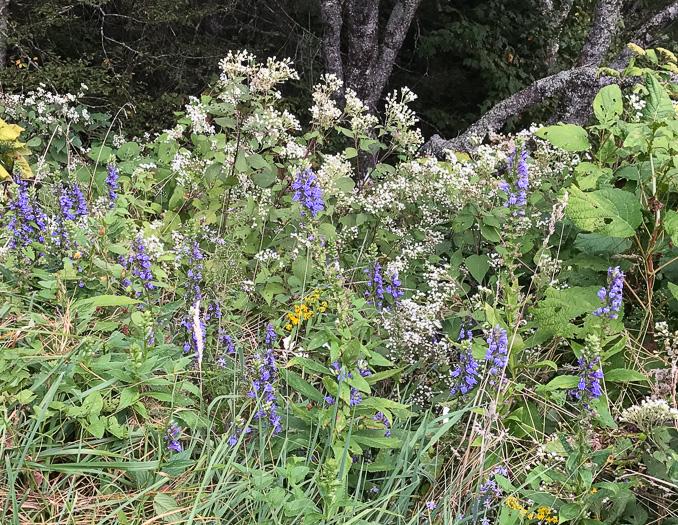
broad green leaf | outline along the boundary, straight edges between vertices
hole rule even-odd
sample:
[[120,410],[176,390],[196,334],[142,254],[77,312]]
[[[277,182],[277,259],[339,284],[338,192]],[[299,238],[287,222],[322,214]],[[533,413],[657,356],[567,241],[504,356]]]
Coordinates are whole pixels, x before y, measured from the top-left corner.
[[648,74],[645,78],[645,86],[648,91],[648,95],[646,98],[646,104],[642,112],[643,119],[655,122],[670,116],[675,116],[675,110],[671,100],[666,90],[653,74]]
[[563,523],[574,519],[578,517],[582,512],[582,508],[580,504],[576,503],[568,503],[560,507],[558,511],[558,523]]
[[627,238],[605,237],[592,233],[582,233],[578,234],[574,242],[574,247],[578,250],[588,255],[609,254],[614,254],[623,253],[631,247],[631,240]]
[[672,210],[667,210],[664,216],[663,221],[664,227],[666,232],[670,237],[674,245],[678,245],[678,213]]
[[545,127],[540,129],[535,133],[539,137],[547,140],[556,147],[569,151],[587,151],[590,147],[587,131],[579,126],[568,124],[558,124],[560,125]]
[[554,377],[548,384],[540,386],[540,389],[546,390],[567,389],[572,389],[576,388],[580,380],[580,376],[565,375]]
[[179,508],[174,498],[168,494],[162,493],[157,493],[153,500],[153,508],[157,516],[163,516],[163,521],[167,523],[177,522],[181,519],[181,515],[178,510]]
[[605,380],[608,381],[624,382],[643,381],[648,381],[648,379],[641,373],[635,370],[622,368],[616,368],[605,372]]
[[134,159],[136,157],[140,154],[140,149],[139,145],[135,142],[128,142],[120,146],[116,154],[119,159],[124,160]]
[[379,435],[368,435],[367,433],[357,432],[351,436],[351,439],[356,441],[360,445],[370,447],[388,449],[398,449],[402,447],[402,441],[396,438],[390,437],[379,437]]
[[127,387],[122,390],[118,407],[118,410],[121,410],[127,407],[132,405],[139,399],[139,395],[135,388]]
[[615,188],[611,188],[585,193],[575,186],[570,186],[568,204],[566,208],[566,215],[576,226],[585,231],[592,232],[602,236],[624,238],[635,235],[636,229],[642,222],[640,203],[634,194]]
[[469,272],[478,283],[482,283],[482,280],[486,274],[489,269],[489,258],[485,255],[471,255],[465,259],[465,263],[467,268],[468,268]]
[[267,304],[271,305],[271,301],[274,296],[278,294],[285,293],[286,289],[282,284],[278,283],[274,283],[268,282],[261,293],[262,297],[266,300]]
[[81,300],[76,303],[76,307],[89,306],[99,306],[103,307],[108,306],[127,306],[141,303],[140,300],[125,296],[105,295],[98,296]]
[[327,374],[331,374],[331,371],[326,367],[310,359],[303,357],[293,357],[288,363],[287,367],[297,367],[302,369],[306,369],[320,373]]
[[670,291],[674,298],[674,299],[678,299],[678,285],[675,284],[671,282],[668,282],[667,285]]
[[552,288],[546,289],[545,296],[532,311],[542,330],[549,333],[566,337],[572,337],[579,330],[570,320],[593,311],[600,301],[596,295],[600,287],[594,286],[592,287],[575,287],[558,290]]
[[602,88],[600,92],[595,97],[593,105],[596,117],[601,125],[608,127],[617,122],[623,111],[623,99],[620,87],[616,84],[612,84]]

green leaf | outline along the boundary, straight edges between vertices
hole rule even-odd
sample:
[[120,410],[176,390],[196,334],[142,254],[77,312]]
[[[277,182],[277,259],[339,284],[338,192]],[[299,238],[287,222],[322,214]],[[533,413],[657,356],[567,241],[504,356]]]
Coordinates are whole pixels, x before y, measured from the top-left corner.
[[75,310],[91,306],[95,307],[118,306],[127,306],[141,303],[140,300],[124,296],[106,295],[102,295],[94,297],[80,300],[75,303]]
[[350,193],[355,187],[355,182],[349,177],[341,177],[334,182],[334,188],[335,188],[344,193]]
[[546,127],[542,128],[536,132],[536,135],[547,140],[556,147],[569,151],[585,151],[590,148],[590,144],[588,140],[588,134],[586,130],[579,126],[568,124],[558,124],[560,125]]
[[358,154],[357,150],[355,148],[349,147],[345,149],[345,155],[346,159],[350,159],[356,157]]
[[90,149],[90,150],[87,154],[89,158],[100,164],[104,164],[108,162],[108,160],[112,153],[112,149],[107,146],[97,146]]
[[635,231],[642,221],[640,202],[633,194],[616,188],[611,188],[585,193],[575,186],[570,186],[568,204],[566,208],[566,216],[578,227],[583,230],[595,233],[602,236],[625,238],[635,235]]
[[163,520],[167,523],[178,522],[181,518],[179,508],[174,498],[167,494],[159,493],[155,495],[153,502],[153,508],[157,516],[164,515],[170,513],[169,515],[163,516]]
[[293,357],[288,363],[288,367],[298,367],[302,369],[308,369],[312,371],[324,374],[331,374],[330,369],[310,359],[303,357]]
[[351,436],[351,439],[356,441],[360,445],[377,448],[386,449],[397,449],[402,448],[402,441],[396,438],[390,437],[378,437],[378,434],[375,436],[364,434],[366,433],[357,432]]
[[602,254],[609,255],[623,253],[631,247],[631,240],[622,238],[601,236],[594,233],[582,233],[578,234],[574,242],[574,247],[578,250],[589,255],[598,255]]
[[139,399],[139,395],[135,388],[127,387],[122,390],[118,407],[118,410],[122,410],[132,405]]
[[295,258],[292,264],[292,271],[293,275],[297,278],[303,283],[307,282],[310,280],[312,272],[312,261],[310,257],[303,255]]
[[283,378],[290,386],[292,390],[297,392],[309,399],[318,402],[323,402],[324,398],[323,394],[299,376],[290,370],[282,369],[281,374]]
[[558,515],[559,523],[570,521],[578,517],[582,513],[582,508],[580,504],[576,503],[568,503],[561,506],[558,510]]
[[616,83],[603,87],[600,92],[595,97],[593,105],[596,117],[601,125],[608,127],[617,122],[623,111],[623,99],[620,87]]
[[580,380],[580,376],[570,376],[562,375],[554,378],[547,384],[538,388],[545,390],[570,389],[576,388]]
[[570,320],[592,311],[599,302],[597,295],[599,287],[592,287],[575,287],[558,290],[552,288],[546,289],[545,296],[532,311],[542,330],[549,333],[566,337],[572,337],[579,330]]
[[672,210],[667,210],[664,215],[663,222],[666,233],[669,235],[674,245],[678,245],[678,213]]
[[119,159],[124,160],[129,160],[138,157],[140,153],[140,149],[139,145],[135,142],[128,142],[120,146],[116,154]]
[[477,282],[482,284],[482,280],[486,274],[489,269],[489,260],[488,256],[484,255],[471,255],[465,259],[465,263],[470,273]]
[[675,116],[675,110],[666,89],[662,85],[651,73],[645,76],[645,86],[648,91],[648,95],[646,98],[646,104],[642,112],[643,119],[650,120],[654,122],[664,119],[670,116]]
[[622,368],[616,368],[605,372],[604,374],[606,382],[607,381],[626,382],[643,381],[647,382],[648,380],[646,376],[639,372],[635,370]]
[[668,282],[667,285],[670,291],[674,298],[674,299],[678,299],[678,285],[675,284],[671,282]]
[[267,283],[263,290],[261,293],[262,296],[266,301],[269,306],[273,297],[273,296],[286,292],[286,288],[282,284],[278,283]]

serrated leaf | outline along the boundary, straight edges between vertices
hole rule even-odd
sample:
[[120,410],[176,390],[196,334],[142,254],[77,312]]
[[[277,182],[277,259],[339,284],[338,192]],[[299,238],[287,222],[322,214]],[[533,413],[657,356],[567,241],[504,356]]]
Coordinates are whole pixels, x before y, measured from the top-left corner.
[[540,301],[537,307],[533,308],[532,312],[539,324],[541,329],[552,334],[570,338],[579,330],[570,320],[592,311],[599,302],[597,295],[599,288],[595,287],[575,287],[559,290],[552,288],[546,289],[545,298]]
[[155,495],[153,502],[153,508],[157,516],[163,516],[163,521],[170,523],[179,521],[181,519],[181,515],[178,510],[179,508],[174,498],[167,494],[159,493]]
[[675,110],[670,98],[666,90],[660,82],[653,75],[649,74],[645,76],[645,86],[648,92],[646,99],[646,104],[642,111],[643,120],[649,120],[655,122],[670,116],[675,116]]
[[664,216],[663,221],[664,228],[666,233],[671,237],[671,241],[676,245],[678,245],[678,213],[672,210],[667,210]]
[[566,208],[566,216],[579,228],[585,231],[592,232],[602,236],[624,238],[633,236],[637,227],[642,223],[642,217],[640,203],[634,194],[615,188],[611,188],[585,193],[575,186],[570,186],[568,204]]
[[609,126],[617,122],[623,111],[623,99],[620,87],[616,84],[612,84],[602,88],[595,98],[593,105],[596,117],[601,125],[605,126]]
[[561,124],[554,126],[550,126],[539,129],[535,134],[539,137],[547,140],[556,147],[569,151],[587,151],[590,147],[587,131],[579,126],[568,124]]

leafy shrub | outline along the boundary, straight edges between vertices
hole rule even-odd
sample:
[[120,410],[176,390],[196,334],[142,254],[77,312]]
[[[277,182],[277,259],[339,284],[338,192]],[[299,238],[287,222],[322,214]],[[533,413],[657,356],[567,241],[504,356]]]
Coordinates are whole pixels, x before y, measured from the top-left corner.
[[[343,110],[333,102],[338,81],[326,76],[313,92],[312,122],[306,127],[287,110],[278,86],[297,77],[288,60],[262,63],[243,51],[221,61],[221,77],[208,96],[190,100],[175,126],[151,140],[97,142],[75,166],[51,152],[49,171],[34,165],[35,177],[7,182],[3,215],[2,289],[2,442],[7,454],[5,512],[14,519],[53,520],[66,513],[99,522],[141,523],[154,517],[168,521],[350,523],[643,523],[675,516],[676,453],[676,331],[674,292],[674,130],[677,119],[668,72],[677,66],[671,54],[647,51],[631,64],[627,75],[644,77],[633,98],[611,85],[593,102],[597,123],[587,128],[567,126],[537,127],[467,154],[449,152],[445,162],[416,156],[422,140],[409,105],[415,97],[408,89],[389,96],[384,121],[379,123],[350,91]],[[82,145],[66,142],[65,156]],[[59,118],[52,123],[69,136]],[[24,105],[15,114],[32,115]]]

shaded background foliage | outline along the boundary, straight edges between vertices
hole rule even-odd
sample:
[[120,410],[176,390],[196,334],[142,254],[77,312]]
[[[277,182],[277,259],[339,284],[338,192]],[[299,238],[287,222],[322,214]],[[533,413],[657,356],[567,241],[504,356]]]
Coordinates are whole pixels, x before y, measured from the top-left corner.
[[[43,83],[60,92],[77,92],[82,82],[89,87],[89,105],[113,113],[125,105],[126,127],[132,134],[160,130],[167,126],[188,95],[199,95],[214,81],[219,59],[230,50],[245,48],[259,56],[292,57],[301,76],[299,83],[309,87],[323,71],[322,40],[323,29],[318,0],[85,0],[11,0],[8,7],[7,66],[0,71],[1,88],[12,93],[30,90]],[[569,0],[425,0],[420,4],[386,90],[408,85],[421,97],[414,106],[420,116],[425,137],[435,132],[452,138],[496,103],[545,76],[570,66],[577,56],[591,26],[596,0],[575,0],[561,24],[543,8],[547,4],[562,8]],[[624,3],[624,27],[610,51],[617,51],[646,12],[669,3],[663,0],[641,0]],[[543,105],[509,120],[508,129],[516,129],[544,116]],[[298,112],[307,107],[310,96],[302,101],[297,93],[309,91],[296,89],[288,99]],[[380,17],[385,21],[397,2],[385,0],[380,3]],[[663,45],[670,47],[675,32],[664,37]],[[544,107],[551,109],[556,106],[550,100]]]

